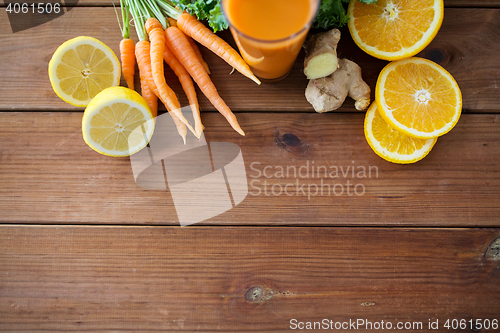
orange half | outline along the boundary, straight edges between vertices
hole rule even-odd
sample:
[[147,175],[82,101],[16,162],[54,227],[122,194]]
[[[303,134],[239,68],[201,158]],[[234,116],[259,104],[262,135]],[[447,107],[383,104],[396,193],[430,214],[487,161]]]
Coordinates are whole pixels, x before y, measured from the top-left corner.
[[357,0],[351,0],[348,9],[349,20],[348,25],[352,38],[359,47],[367,53],[377,58],[391,61],[410,57],[421,51],[433,40],[440,28],[443,20],[444,9],[443,0],[378,0],[376,4],[364,4]]
[[393,129],[380,115],[375,102],[369,108],[366,113],[364,127],[365,137],[370,146],[377,155],[390,162],[402,164],[414,163],[422,159],[430,152],[438,138],[426,139],[415,139]]
[[389,64],[382,70],[377,81],[375,92],[375,98],[381,115],[391,127],[411,137],[423,139],[435,138],[449,132],[457,123],[461,114],[462,104],[462,96],[458,85],[450,73],[432,61],[422,58],[412,57],[412,58],[396,61]]

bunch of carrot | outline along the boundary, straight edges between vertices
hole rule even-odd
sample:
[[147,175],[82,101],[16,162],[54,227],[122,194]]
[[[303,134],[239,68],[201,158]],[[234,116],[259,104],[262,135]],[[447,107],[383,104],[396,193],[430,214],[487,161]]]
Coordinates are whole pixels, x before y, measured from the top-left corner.
[[[134,89],[135,62],[139,70],[142,94],[156,117],[159,99],[163,103],[175,122],[178,131],[185,143],[188,128],[199,139],[204,128],[201,121],[199,106],[193,80],[203,93],[239,134],[245,135],[234,114],[219,95],[215,86],[209,77],[210,71],[193,39],[210,49],[234,68],[260,85],[259,80],[255,77],[248,66],[238,53],[227,43],[216,35],[197,19],[189,14],[180,12],[167,0],[121,0],[123,25],[122,34],[123,39],[120,44],[120,49],[122,64],[122,72],[129,88]],[[172,69],[178,78],[189,101],[195,121],[194,129],[182,114],[179,102],[176,95],[167,84],[164,73],[164,61]],[[132,15],[139,40],[136,44],[130,39],[129,26],[129,11]]]

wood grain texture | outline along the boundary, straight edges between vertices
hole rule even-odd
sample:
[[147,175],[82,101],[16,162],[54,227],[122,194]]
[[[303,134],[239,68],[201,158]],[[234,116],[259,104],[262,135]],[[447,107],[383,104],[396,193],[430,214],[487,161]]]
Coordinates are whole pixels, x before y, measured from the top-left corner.
[[[496,8],[500,7],[500,1],[496,0],[444,0],[444,3],[445,7],[460,7],[479,8],[483,7],[488,8]],[[83,0],[86,1],[88,0]]]
[[[64,16],[33,29],[12,34],[5,11],[0,12],[0,42],[3,46],[0,53],[4,61],[0,64],[3,76],[0,85],[3,97],[0,101],[0,110],[78,110],[58,98],[51,88],[47,73],[47,65],[53,53],[60,44],[66,40],[81,35],[88,35],[97,37],[117,52],[120,39],[120,35],[113,8],[94,8],[87,7],[74,9]],[[498,55],[500,51],[500,9],[487,9],[451,8],[446,10],[444,22],[440,32],[435,39],[419,56],[428,58],[441,64],[455,77],[463,92],[464,108],[471,112],[498,112],[500,103],[500,87],[496,79],[500,76],[500,63]],[[303,67],[301,54],[290,76],[280,83],[258,86],[238,73],[230,75],[231,67],[204,48],[202,51],[213,72],[212,79],[222,96],[233,111],[302,111],[314,112],[304,96],[307,81],[302,72]],[[369,85],[374,89],[378,74],[386,62],[375,59],[360,51],[351,39],[347,29],[342,29],[343,36],[339,46],[339,55],[356,61],[363,69],[363,76]],[[167,81],[178,94],[182,105],[187,105],[187,101],[174,74],[169,69],[166,73]],[[203,111],[214,111],[213,107],[203,95],[199,93],[200,104]],[[354,111],[353,101],[349,97],[339,112]],[[232,43],[232,39],[227,32],[220,35]]]
[[291,318],[301,321],[320,321],[325,318],[338,322],[361,319],[377,322],[423,322],[424,332],[429,320],[439,319],[441,332],[448,332],[442,326],[447,318],[482,319],[497,319],[500,312],[500,265],[495,241],[500,235],[499,229],[419,229],[309,228],[136,227],[0,226],[0,314],[0,331],[97,331],[232,331],[289,331]]
[[[382,160],[368,146],[363,133],[363,114],[323,114],[239,113],[238,118],[247,136],[241,137],[231,129],[220,114],[206,112],[202,115],[208,142],[233,142],[241,148],[248,178],[249,196],[235,208],[204,222],[211,225],[285,225],[474,226],[500,226],[500,180],[498,166],[500,162],[500,115],[463,115],[458,124],[450,133],[440,138],[431,152],[424,160],[412,165],[397,165]],[[84,143],[81,132],[81,113],[2,112],[0,119],[0,222],[28,223],[155,224],[178,225],[178,220],[170,191],[142,189],[135,184],[129,158],[112,158],[97,154]]]
[[[500,88],[497,81],[500,76],[500,2],[496,0],[445,0],[446,10],[442,30],[421,56],[434,60],[452,72],[463,90],[464,113],[456,128],[440,139],[426,159],[408,167],[385,162],[373,153],[363,136],[363,114],[355,114],[350,99],[337,113],[316,115],[303,96],[306,83],[300,58],[288,79],[278,84],[258,87],[237,73],[229,76],[230,67],[206,50],[202,51],[213,72],[212,78],[227,103],[235,112],[247,136],[240,138],[217,112],[202,113],[208,142],[233,142],[242,149],[250,193],[240,205],[197,226],[179,228],[171,191],[141,189],[135,184],[129,158],[109,158],[93,152],[83,141],[81,131],[82,110],[63,103],[51,90],[46,67],[54,50],[67,39],[81,35],[97,37],[117,52],[120,35],[111,2],[102,0],[83,0],[65,16],[28,31],[12,34],[5,11],[0,11],[1,93],[0,116],[0,331],[97,332],[198,332],[235,331],[272,332],[290,331],[290,320],[342,322],[359,319],[375,322],[421,322],[425,332],[429,321],[439,320],[439,332],[451,332],[443,326],[447,319],[498,319],[500,311],[500,146]],[[359,51],[344,28],[339,54],[360,63],[365,78],[372,88],[384,63]],[[181,104],[188,104],[173,73],[167,70],[166,78],[180,96]],[[344,193],[317,193],[324,184],[343,187]],[[203,111],[215,111],[203,96],[199,100]],[[337,170],[333,178],[318,169]],[[467,7],[497,7],[488,10]],[[227,32],[221,36],[232,42]],[[438,227],[468,227],[448,229]]]

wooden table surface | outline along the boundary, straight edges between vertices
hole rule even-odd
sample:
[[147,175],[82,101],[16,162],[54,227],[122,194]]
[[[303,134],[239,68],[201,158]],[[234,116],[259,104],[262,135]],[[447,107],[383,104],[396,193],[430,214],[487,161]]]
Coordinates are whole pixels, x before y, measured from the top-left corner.
[[[306,85],[301,54],[290,76],[280,83],[258,86],[240,75],[206,49],[202,51],[213,72],[212,80],[248,135],[241,138],[199,93],[207,142],[230,142],[240,146],[249,182],[256,180],[245,200],[231,210],[192,226],[180,227],[170,190],[145,190],[136,185],[129,158],[111,158],[97,154],[84,143],[81,132],[82,111],[61,101],[51,89],[46,68],[54,50],[65,40],[82,35],[97,37],[118,53],[120,34],[111,2],[100,0],[80,0],[77,6],[59,18],[29,30],[13,33],[4,7],[0,7],[1,96],[0,101],[0,331],[90,331],[269,332],[289,331],[295,323],[331,321],[332,325],[360,320],[417,326],[406,331],[429,331],[429,324],[438,321],[438,331],[500,332],[500,328],[470,328],[470,320],[500,321],[500,97],[500,0],[446,0],[443,26],[434,41],[418,55],[442,64],[456,79],[463,92],[463,113],[455,129],[441,138],[426,159],[412,165],[395,165],[381,159],[370,149],[363,135],[363,113],[356,111],[350,98],[339,111],[317,115],[303,97]],[[362,67],[365,80],[374,90],[376,78],[386,62],[369,57],[355,46],[346,29],[342,29],[339,56],[354,60]],[[339,195],[265,192],[298,181],[306,186],[330,181],[351,189]],[[310,166],[337,167],[337,179],[316,175]],[[305,177],[277,175],[280,166],[307,170]],[[174,91],[182,91],[169,69],[165,73]],[[454,329],[461,319],[468,322],[465,330]],[[373,174],[357,174],[359,169],[373,170]],[[233,43],[227,32],[220,35]],[[370,331],[369,327],[359,326],[360,331]],[[181,105],[188,101],[180,95]]]

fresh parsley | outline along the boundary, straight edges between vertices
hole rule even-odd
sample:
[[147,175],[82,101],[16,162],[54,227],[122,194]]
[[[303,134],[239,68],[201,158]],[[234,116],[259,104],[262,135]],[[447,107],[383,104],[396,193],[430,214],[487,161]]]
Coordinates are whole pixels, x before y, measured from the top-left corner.
[[[191,14],[196,15],[199,20],[206,20],[214,32],[224,30],[228,28],[228,23],[222,12],[221,5],[221,0],[171,0],[180,10],[185,10]],[[346,8],[350,0],[321,0],[321,4],[315,21],[312,26],[315,28],[321,28],[325,29],[338,28],[343,26],[347,23],[348,19]],[[368,4],[377,2],[377,0],[357,0],[363,3]]]

